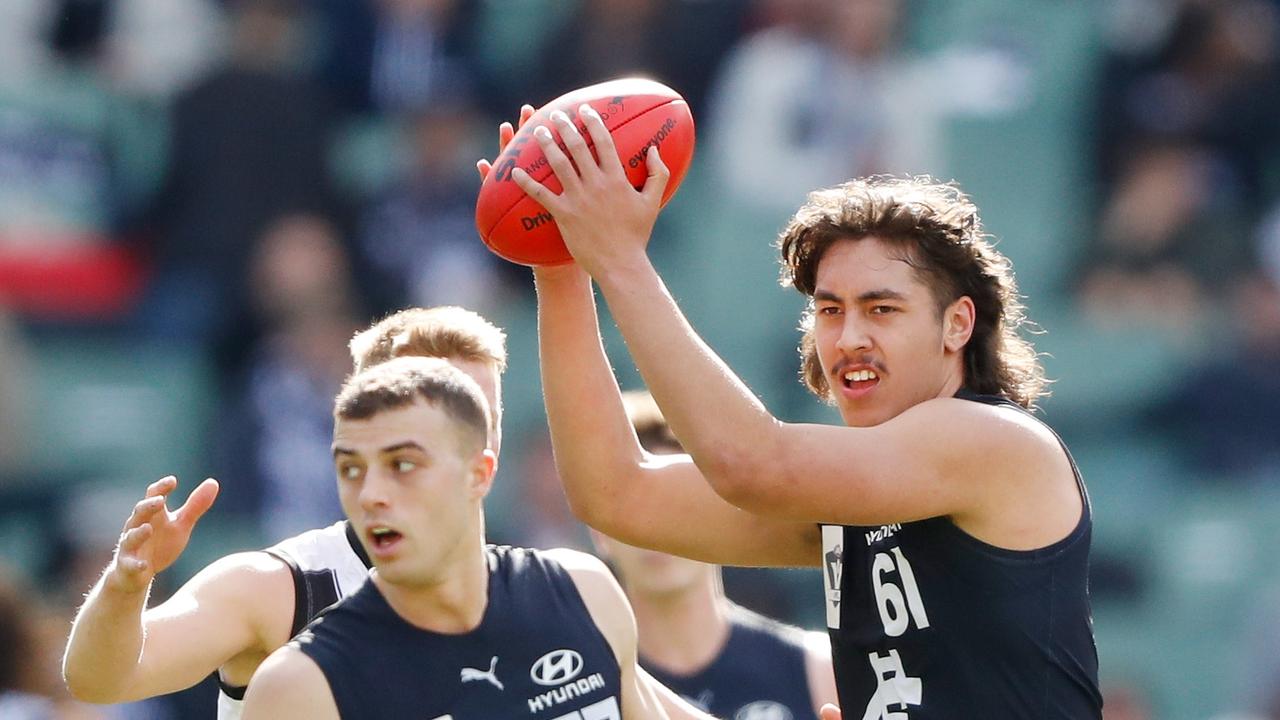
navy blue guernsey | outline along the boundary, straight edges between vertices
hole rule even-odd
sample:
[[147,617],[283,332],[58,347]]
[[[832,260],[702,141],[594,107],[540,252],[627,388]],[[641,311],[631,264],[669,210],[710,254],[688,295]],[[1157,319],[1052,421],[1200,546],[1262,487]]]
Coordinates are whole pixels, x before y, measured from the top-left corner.
[[470,632],[455,635],[435,633],[412,626],[396,614],[372,581],[323,613],[291,642],[320,666],[334,697],[342,719],[376,718],[388,720],[498,720],[524,718],[535,720],[618,720],[620,716],[620,670],[611,646],[595,625],[568,572],[538,551],[489,545],[488,601],[480,624]]
[[735,605],[730,615],[731,628],[729,637],[722,650],[708,666],[693,675],[676,675],[660,669],[641,656],[640,663],[656,679],[700,708],[723,720],[801,720],[814,718],[805,661],[804,631],[769,619]]
[[[1101,717],[1098,667],[1087,584],[1092,509],[1073,459],[1071,464],[1085,506],[1079,524],[1066,538],[1039,550],[1016,551],[993,547],[962,531],[947,517],[883,526],[823,526],[823,573],[838,692],[844,717],[877,720],[995,719],[1082,720]],[[1005,399],[960,392],[957,398],[1022,409]]]

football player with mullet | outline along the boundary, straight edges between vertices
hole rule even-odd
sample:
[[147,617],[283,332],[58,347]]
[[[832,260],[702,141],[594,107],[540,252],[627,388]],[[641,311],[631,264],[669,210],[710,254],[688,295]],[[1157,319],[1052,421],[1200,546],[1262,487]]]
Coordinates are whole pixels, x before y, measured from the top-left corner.
[[[985,237],[975,206],[958,188],[923,178],[870,177],[813,192],[780,236],[784,280],[811,299],[801,348],[805,385],[838,409],[845,426],[787,423],[776,419],[691,328],[651,263],[646,250],[668,174],[656,148],[648,152],[649,179],[639,191],[628,183],[607,130],[595,112],[584,106],[579,113],[599,160],[563,113],[534,134],[564,190],[557,195],[518,168],[511,178],[553,215],[576,264],[535,269],[544,391],[557,463],[573,509],[587,524],[624,542],[718,564],[822,567],[840,705],[851,718],[908,720],[944,718],[1101,718],[1101,704],[1087,584],[1091,515],[1082,479],[1059,437],[1030,412],[1045,383],[1033,347],[1017,333],[1023,316],[1009,263]],[[655,456],[643,451],[629,423],[599,335],[591,280],[598,285],[646,384],[689,456]]]
[[[77,614],[65,653],[63,670],[68,689],[77,699],[97,703],[125,702],[183,690],[217,671],[219,676],[218,719],[233,720],[240,716],[245,687],[261,661],[291,638],[325,607],[357,589],[366,579],[371,563],[353,529],[345,520],[283,541],[263,551],[237,553],[221,558],[199,572],[162,604],[146,608],[152,578],[174,563],[185,548],[197,521],[210,508],[219,490],[216,481],[206,479],[179,508],[166,507],[178,481],[170,476],[150,485],[126,522],[115,556]],[[489,446],[496,458],[501,446],[501,375],[506,365],[505,335],[477,313],[457,307],[408,308],[385,318],[353,337],[350,346],[356,372],[404,355],[444,358],[469,376],[481,387],[490,409]]]

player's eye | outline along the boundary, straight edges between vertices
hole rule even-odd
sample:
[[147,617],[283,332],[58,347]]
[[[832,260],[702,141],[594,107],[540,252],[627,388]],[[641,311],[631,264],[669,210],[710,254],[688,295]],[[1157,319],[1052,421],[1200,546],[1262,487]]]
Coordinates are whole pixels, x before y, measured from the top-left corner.
[[354,480],[359,478],[362,473],[362,469],[359,465],[353,464],[342,464],[337,467],[337,473],[339,478],[347,480]]
[[399,473],[406,473],[411,472],[417,468],[418,464],[412,460],[402,459],[398,459],[393,462],[394,469]]
[[879,315],[894,313],[892,312],[897,312],[898,308],[890,305],[876,305],[871,308],[871,314],[881,314]]
[[818,315],[833,316],[837,315],[841,312],[839,306],[832,305],[820,306],[816,311]]

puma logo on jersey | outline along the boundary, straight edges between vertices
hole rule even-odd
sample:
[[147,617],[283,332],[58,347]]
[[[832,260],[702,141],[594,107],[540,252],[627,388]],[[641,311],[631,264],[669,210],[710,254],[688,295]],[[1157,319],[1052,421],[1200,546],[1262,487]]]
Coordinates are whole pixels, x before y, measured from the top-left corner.
[[471,668],[461,668],[461,682],[465,682],[485,680],[491,683],[500,690],[504,690],[504,684],[496,678],[496,664],[498,660],[498,656],[493,656],[488,672]]
[[879,529],[871,531],[865,533],[866,541],[868,546],[893,536],[896,532],[901,530],[901,524],[893,524],[891,525],[882,525]]

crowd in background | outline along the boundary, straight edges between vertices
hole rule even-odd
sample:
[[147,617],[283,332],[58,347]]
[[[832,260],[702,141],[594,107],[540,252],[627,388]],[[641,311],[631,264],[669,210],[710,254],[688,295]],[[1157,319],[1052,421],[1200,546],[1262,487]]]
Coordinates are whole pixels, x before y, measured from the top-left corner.
[[[737,298],[774,282],[770,238],[809,190],[879,171],[938,175],[970,188],[1021,275],[1033,315],[1057,319],[1076,344],[1057,354],[1077,358],[1045,412],[1074,446],[1155,448],[1129,484],[1136,506],[1213,485],[1243,497],[1280,483],[1280,9],[1277,0],[1124,0],[1075,3],[1075,30],[1047,0],[8,0],[0,4],[0,540],[28,548],[0,562],[0,717],[40,717],[38,705],[58,704],[58,717],[209,718],[210,696],[198,693],[105,710],[66,703],[55,668],[70,613],[107,559],[131,498],[157,477],[175,470],[219,477],[224,490],[205,530],[210,552],[255,547],[340,518],[330,458],[331,399],[350,367],[346,340],[378,315],[409,305],[461,304],[492,318],[513,334],[508,438],[490,539],[518,544],[587,546],[564,502],[538,412],[529,271],[491,256],[475,234],[476,159],[494,154],[497,123],[578,86],[634,73],[655,77],[684,94],[699,125],[695,168],[659,227],[654,252],[705,334],[784,417],[822,412],[795,382],[796,302],[744,308]],[[1154,561],[1119,530],[1096,540],[1095,601],[1149,608]],[[1251,675],[1212,706],[1280,720],[1280,653],[1260,643],[1232,648]],[[728,574],[731,596],[806,624],[820,603],[785,574]],[[1133,668],[1113,681],[1107,718],[1181,717],[1162,694],[1159,666],[1144,675]],[[1033,154],[1009,157],[1047,116],[1072,137],[1063,191],[1010,174],[980,175],[973,167],[1016,168],[1031,178],[1058,175]],[[1051,67],[1055,37],[1072,37],[1070,68]],[[1262,610],[1247,615],[1274,638],[1280,619]],[[969,21],[982,32],[951,32],[937,17]],[[1097,503],[1108,496],[1107,476],[1092,480],[1083,461]],[[1124,406],[1113,426],[1090,414]]]

